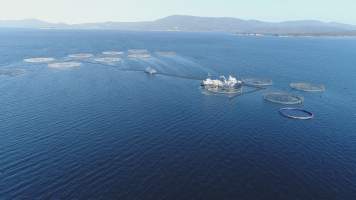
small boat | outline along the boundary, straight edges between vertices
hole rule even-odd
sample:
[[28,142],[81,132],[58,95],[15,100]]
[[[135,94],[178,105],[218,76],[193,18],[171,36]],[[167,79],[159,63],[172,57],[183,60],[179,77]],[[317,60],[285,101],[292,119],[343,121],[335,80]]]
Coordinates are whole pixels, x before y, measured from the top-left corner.
[[158,73],[156,72],[158,71],[151,67],[149,67],[145,69],[145,73],[152,75]]
[[241,87],[242,85],[242,81],[238,80],[234,77],[230,75],[227,80],[225,76],[220,76],[220,79],[215,79],[207,78],[207,79],[202,81],[201,86],[211,88],[212,88],[231,89]]

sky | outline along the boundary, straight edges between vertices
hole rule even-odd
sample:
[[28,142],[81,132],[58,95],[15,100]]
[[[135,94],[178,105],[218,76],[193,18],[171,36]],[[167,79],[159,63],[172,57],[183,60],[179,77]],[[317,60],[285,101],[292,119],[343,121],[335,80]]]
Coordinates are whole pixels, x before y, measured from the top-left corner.
[[356,24],[356,0],[0,0],[0,20],[23,19],[31,19],[35,18],[51,22],[63,22],[72,24],[76,23],[114,21],[149,21],[176,14],[185,15],[220,17],[233,17],[245,19],[254,19],[268,21],[278,21],[295,20],[312,19],[326,21],[333,21],[352,24]]

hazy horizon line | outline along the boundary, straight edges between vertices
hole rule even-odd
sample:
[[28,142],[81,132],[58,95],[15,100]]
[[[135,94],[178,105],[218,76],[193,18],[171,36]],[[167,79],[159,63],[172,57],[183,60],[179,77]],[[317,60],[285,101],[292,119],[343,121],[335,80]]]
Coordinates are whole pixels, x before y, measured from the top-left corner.
[[257,21],[271,23],[295,22],[302,21],[316,21],[326,23],[335,23],[349,25],[356,26],[356,24],[340,22],[335,20],[330,20],[312,19],[308,18],[302,19],[297,19],[275,20],[253,19],[251,18],[249,19],[237,17],[221,16],[205,16],[193,15],[175,14],[171,14],[173,15],[169,15],[162,17],[150,20],[131,20],[123,21],[125,20],[120,21],[118,20],[92,21],[76,23],[73,23],[61,21],[52,21],[50,20],[33,17],[26,18],[12,19],[0,19],[0,21],[19,21],[32,20],[36,20],[48,23],[57,24],[76,25],[81,24],[102,23],[125,23],[146,22],[152,22],[169,17],[176,16],[196,17],[203,18],[228,18],[241,20],[248,21]]

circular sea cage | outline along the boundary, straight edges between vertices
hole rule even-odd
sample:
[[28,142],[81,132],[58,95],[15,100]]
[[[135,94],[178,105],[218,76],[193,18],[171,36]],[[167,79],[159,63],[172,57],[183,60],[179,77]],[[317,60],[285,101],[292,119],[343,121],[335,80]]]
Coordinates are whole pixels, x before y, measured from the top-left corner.
[[298,83],[292,83],[291,82],[290,87],[296,90],[308,92],[321,92],[325,91],[325,86],[321,84],[316,84],[300,82]]
[[38,57],[36,58],[30,58],[24,59],[24,62],[31,63],[49,63],[55,61],[55,59],[50,57]]
[[269,79],[265,79],[251,78],[245,78],[243,79],[242,80],[242,81],[245,85],[250,86],[264,87],[273,85],[273,81]]
[[297,108],[283,108],[279,110],[279,113],[283,116],[291,119],[308,120],[315,118],[313,113],[303,109]]
[[68,58],[75,59],[80,59],[78,60],[82,59],[85,59],[93,57],[95,55],[88,53],[80,53],[76,54],[72,54],[68,55]]
[[264,95],[264,99],[270,102],[281,104],[290,105],[298,104],[302,104],[304,102],[304,98],[293,94],[284,93],[280,92],[273,92]]

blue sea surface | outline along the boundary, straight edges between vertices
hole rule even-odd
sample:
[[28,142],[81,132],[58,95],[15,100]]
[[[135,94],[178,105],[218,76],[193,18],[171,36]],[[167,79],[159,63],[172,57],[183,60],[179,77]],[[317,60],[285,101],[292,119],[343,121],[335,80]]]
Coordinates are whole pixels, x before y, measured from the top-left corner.
[[[0,199],[226,199],[323,199],[356,199],[356,39],[324,37],[311,38],[245,37],[219,33],[139,32],[55,30],[20,30],[2,29],[0,33],[0,69],[24,69],[24,74],[16,76],[0,75]],[[143,69],[150,66],[156,67],[160,71],[174,75],[205,78],[208,74],[268,78],[273,79],[274,85],[264,90],[232,98],[221,95],[206,95],[200,87],[200,81],[188,78],[160,75],[151,76],[139,71],[125,71],[120,69]],[[126,52],[130,49],[146,49],[154,56],[146,60],[130,60],[124,54],[122,63],[111,66],[82,62],[82,67],[62,70],[48,68],[46,64],[23,63],[24,58],[41,57],[53,57],[59,59],[74,53],[91,53],[97,55],[104,51],[113,50]],[[278,110],[285,106],[266,102],[262,95],[272,91],[284,91],[303,96],[305,100],[303,105],[298,106],[314,113],[316,118],[310,120],[292,120],[279,115]],[[312,93],[300,92],[290,89],[289,83],[298,81],[325,84],[327,90],[322,93]],[[178,55],[170,57],[158,57],[155,51],[174,51]]]

